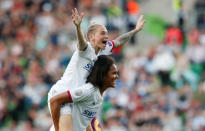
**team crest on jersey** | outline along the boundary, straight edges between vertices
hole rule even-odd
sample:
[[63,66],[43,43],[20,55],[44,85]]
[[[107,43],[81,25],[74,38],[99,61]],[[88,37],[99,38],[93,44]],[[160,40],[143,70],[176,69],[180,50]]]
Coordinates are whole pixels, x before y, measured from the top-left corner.
[[107,45],[112,46],[112,44],[109,40],[106,44],[109,44]]
[[93,67],[93,65],[89,63],[83,67],[85,69],[90,72],[91,72],[91,71]]

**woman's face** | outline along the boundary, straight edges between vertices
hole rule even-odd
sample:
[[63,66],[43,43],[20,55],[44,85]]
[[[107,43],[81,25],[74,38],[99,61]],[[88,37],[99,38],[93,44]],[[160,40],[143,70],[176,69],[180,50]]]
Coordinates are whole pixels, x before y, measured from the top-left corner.
[[113,64],[110,68],[107,74],[104,79],[104,86],[107,87],[115,87],[115,82],[118,78],[118,72],[117,68],[115,64]]
[[108,33],[107,29],[103,26],[99,26],[96,30],[94,37],[94,41],[95,43],[99,48],[104,50],[106,46],[106,42],[108,41]]

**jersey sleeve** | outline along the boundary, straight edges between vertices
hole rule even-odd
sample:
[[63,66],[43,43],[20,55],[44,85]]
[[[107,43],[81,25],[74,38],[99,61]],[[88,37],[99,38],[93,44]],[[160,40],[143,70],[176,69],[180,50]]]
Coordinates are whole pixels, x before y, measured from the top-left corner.
[[90,51],[91,53],[91,48],[89,43],[88,42],[87,47],[84,51],[80,51],[78,48],[77,51],[79,55],[79,56],[84,57],[89,57]]
[[112,41],[108,41],[106,44],[105,50],[103,50],[103,54],[105,55],[109,55],[112,54],[112,50],[114,49],[114,42]]
[[80,88],[68,91],[68,95],[69,94],[71,98],[73,103],[74,103],[87,100],[88,99],[90,95],[89,90],[88,88],[82,86],[81,88],[80,86]]

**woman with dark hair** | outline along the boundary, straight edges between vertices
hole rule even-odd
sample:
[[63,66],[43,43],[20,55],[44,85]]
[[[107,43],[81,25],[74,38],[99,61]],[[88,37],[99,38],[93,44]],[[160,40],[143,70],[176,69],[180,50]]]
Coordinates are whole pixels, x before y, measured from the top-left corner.
[[[99,56],[96,62],[95,62],[90,74],[88,76],[85,84],[79,88],[67,91],[55,96],[51,98],[50,103],[50,107],[51,113],[53,120],[59,116],[60,110],[61,105],[67,103],[73,103],[72,114],[73,123],[72,125],[73,131],[85,131],[88,126],[93,118],[96,116],[97,112],[101,106],[103,101],[103,97],[102,96],[104,91],[109,88],[111,87],[115,88],[115,82],[118,78],[118,71],[113,59],[110,56],[102,55],[100,56]],[[58,131],[59,127],[55,125],[55,130]]]

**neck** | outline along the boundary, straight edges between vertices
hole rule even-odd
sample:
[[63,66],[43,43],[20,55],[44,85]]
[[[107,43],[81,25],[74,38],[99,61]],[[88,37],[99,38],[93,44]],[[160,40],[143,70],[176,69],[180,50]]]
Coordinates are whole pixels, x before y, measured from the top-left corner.
[[100,88],[100,94],[103,95],[104,91],[108,88],[104,87],[102,88]]
[[95,51],[96,56],[100,50],[100,48],[95,44],[93,43],[95,42],[90,42]]

